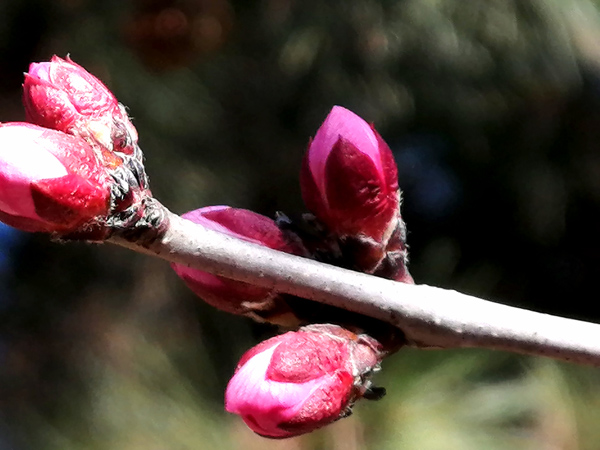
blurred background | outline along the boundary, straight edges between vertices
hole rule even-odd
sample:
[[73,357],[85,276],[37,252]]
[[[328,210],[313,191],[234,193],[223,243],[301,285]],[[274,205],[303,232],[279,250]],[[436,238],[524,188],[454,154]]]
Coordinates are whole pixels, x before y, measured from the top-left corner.
[[[304,212],[298,182],[299,165],[307,143],[334,104],[344,105],[375,124],[397,157],[411,252],[411,271],[417,282],[456,289],[495,301],[591,321],[600,321],[597,282],[600,277],[600,18],[598,0],[265,0],[252,2],[237,0],[0,0],[0,121],[22,121],[21,82],[29,63],[67,54],[103,80],[129,108],[139,132],[154,195],[177,213],[216,203],[246,208],[271,216],[278,210],[293,214]],[[376,381],[389,389],[383,401],[358,403],[353,416],[310,435],[285,441],[269,441],[252,434],[238,418],[223,412],[223,391],[241,353],[274,331],[211,309],[190,293],[164,262],[113,247],[51,243],[47,237],[21,233],[0,224],[0,450],[6,450],[369,449],[502,449],[563,450],[600,448],[600,371],[498,352],[404,350],[387,361]]]

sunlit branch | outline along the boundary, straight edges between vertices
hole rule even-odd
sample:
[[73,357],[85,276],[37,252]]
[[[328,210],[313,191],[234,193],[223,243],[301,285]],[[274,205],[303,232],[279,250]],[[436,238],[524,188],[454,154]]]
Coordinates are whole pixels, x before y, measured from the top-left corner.
[[495,303],[454,291],[423,285],[409,285],[343,269],[273,250],[206,229],[171,213],[158,203],[156,207],[164,215],[167,228],[157,236],[140,235],[136,238],[111,237],[109,242],[222,276],[321,302],[383,320],[398,327],[404,332],[409,344],[417,347],[452,348],[464,347],[492,349],[548,357],[581,364],[600,366],[600,325],[540,313]]

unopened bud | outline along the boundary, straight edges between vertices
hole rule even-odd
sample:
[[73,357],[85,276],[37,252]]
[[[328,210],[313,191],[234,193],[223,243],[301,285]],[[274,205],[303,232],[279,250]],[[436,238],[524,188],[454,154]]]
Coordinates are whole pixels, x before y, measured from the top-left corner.
[[110,151],[120,152],[130,155],[136,151],[135,146],[138,138],[136,129],[131,123],[124,108],[109,89],[97,78],[69,58],[65,60],[54,55],[50,62],[31,63],[29,72],[25,74],[23,100],[28,121],[38,125],[84,138],[92,144],[97,143]]
[[238,414],[252,430],[263,436],[273,438],[286,438],[309,432],[349,415],[354,402],[363,396],[372,398],[374,390],[384,393],[378,388],[372,388],[370,378],[371,374],[378,369],[384,353],[379,342],[366,335],[357,335],[336,325],[311,325],[294,332],[288,332],[265,341],[248,351],[242,356],[235,373],[228,385],[225,396],[225,407],[228,412]]
[[[301,186],[303,198],[310,211],[335,235],[342,241],[344,253],[348,255],[357,269],[369,273],[376,273],[389,257],[387,247],[393,241],[402,241],[400,246],[403,252],[400,259],[394,256],[394,264],[404,264],[406,252],[404,244],[405,234],[404,224],[400,215],[400,193],[397,177],[397,169],[391,150],[374,128],[354,113],[340,106],[335,106],[331,111],[311,142],[305,156],[301,173]],[[393,278],[395,273],[387,277]]]
[[93,225],[97,219],[108,214],[110,206],[111,179],[90,145],[82,139],[60,132],[25,123],[0,123],[0,219],[7,224],[25,231],[55,232],[61,234],[72,233]]
[[[246,283],[232,280],[174,263],[172,267],[178,275],[194,293],[211,305],[224,311],[278,324],[293,325],[299,323],[285,301],[280,295],[267,288],[259,287]],[[237,238],[291,254],[306,256],[306,251],[298,239],[294,239],[294,236],[279,229],[273,220],[248,210],[233,208],[226,206],[213,206],[198,209],[182,215],[182,217],[212,230],[221,232]]]

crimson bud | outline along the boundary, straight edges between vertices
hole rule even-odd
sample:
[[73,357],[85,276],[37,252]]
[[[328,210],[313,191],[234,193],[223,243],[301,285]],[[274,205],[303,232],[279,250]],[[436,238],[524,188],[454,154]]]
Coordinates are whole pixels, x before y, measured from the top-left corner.
[[26,123],[0,123],[0,220],[16,228],[26,231],[34,232],[38,231],[65,234],[88,228],[109,213],[112,180],[99,160],[91,146],[82,139],[57,131],[51,130]]
[[384,354],[379,343],[367,335],[357,335],[338,326],[325,324],[312,325],[274,337],[249,350],[242,356],[235,373],[227,387],[225,397],[225,407],[228,412],[238,414],[252,430],[263,436],[273,438],[286,438],[309,432],[335,421],[350,414],[353,403],[371,390],[370,374],[379,369],[379,363]]
[[311,141],[304,158],[300,179],[303,199],[309,210],[340,240],[343,253],[357,270],[403,281],[413,282],[406,269],[405,227],[400,214],[400,192],[397,176],[397,169],[391,150],[374,128],[354,113],[340,106],[335,105]]
[[[249,316],[257,320],[290,325],[299,323],[282,297],[270,289],[228,279],[179,264],[173,263],[172,267],[178,275],[194,293],[212,306],[230,313]],[[237,238],[291,254],[306,256],[307,252],[301,243],[293,234],[282,231],[273,220],[249,210],[233,208],[226,206],[212,206],[195,210],[182,215],[182,217],[212,230],[221,232]]]
[[130,121],[124,107],[117,100],[113,93],[98,79],[68,57],[64,59],[54,55],[49,62],[31,63],[23,85],[23,101],[28,122],[78,136],[88,140],[92,145],[97,144],[110,151],[122,152],[129,155],[134,153],[138,137],[136,129]]

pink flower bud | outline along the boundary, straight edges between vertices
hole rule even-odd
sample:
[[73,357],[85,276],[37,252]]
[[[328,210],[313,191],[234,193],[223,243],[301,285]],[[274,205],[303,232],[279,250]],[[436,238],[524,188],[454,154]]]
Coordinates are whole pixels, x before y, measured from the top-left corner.
[[50,62],[34,63],[30,65],[29,72],[25,74],[23,101],[28,121],[47,128],[53,129],[84,138],[92,144],[97,143],[108,149],[131,154],[134,150],[133,146],[137,140],[137,132],[129,120],[124,108],[108,88],[99,80],[69,58],[64,60],[54,55]]
[[56,232],[62,234],[78,231],[83,227],[91,225],[96,217],[107,215],[110,204],[110,185],[111,181],[90,145],[83,140],[60,132],[25,123],[0,123],[0,220],[10,225],[25,231]]
[[352,404],[370,390],[370,375],[376,370],[383,355],[380,343],[366,335],[357,335],[335,325],[311,325],[294,332],[288,332],[265,341],[250,350],[243,355],[225,393],[225,407],[228,412],[238,414],[253,431],[266,437],[277,438],[286,438],[312,431],[350,414]]
[[315,216],[327,225],[332,232],[340,236],[362,236],[380,244],[385,242],[394,231],[398,222],[400,197],[397,176],[397,168],[390,149],[374,128],[354,113],[340,106],[334,106],[311,142],[305,156],[301,173],[301,186],[303,198],[307,206]]
[[[255,286],[249,284],[228,279],[174,263],[172,267],[178,275],[194,293],[212,306],[230,313],[249,316],[255,319],[288,324],[293,315],[284,301],[269,289]],[[300,241],[291,234],[280,230],[273,220],[248,210],[233,208],[226,206],[211,206],[192,211],[181,216],[208,228],[237,238],[296,255],[306,255],[306,251]]]

